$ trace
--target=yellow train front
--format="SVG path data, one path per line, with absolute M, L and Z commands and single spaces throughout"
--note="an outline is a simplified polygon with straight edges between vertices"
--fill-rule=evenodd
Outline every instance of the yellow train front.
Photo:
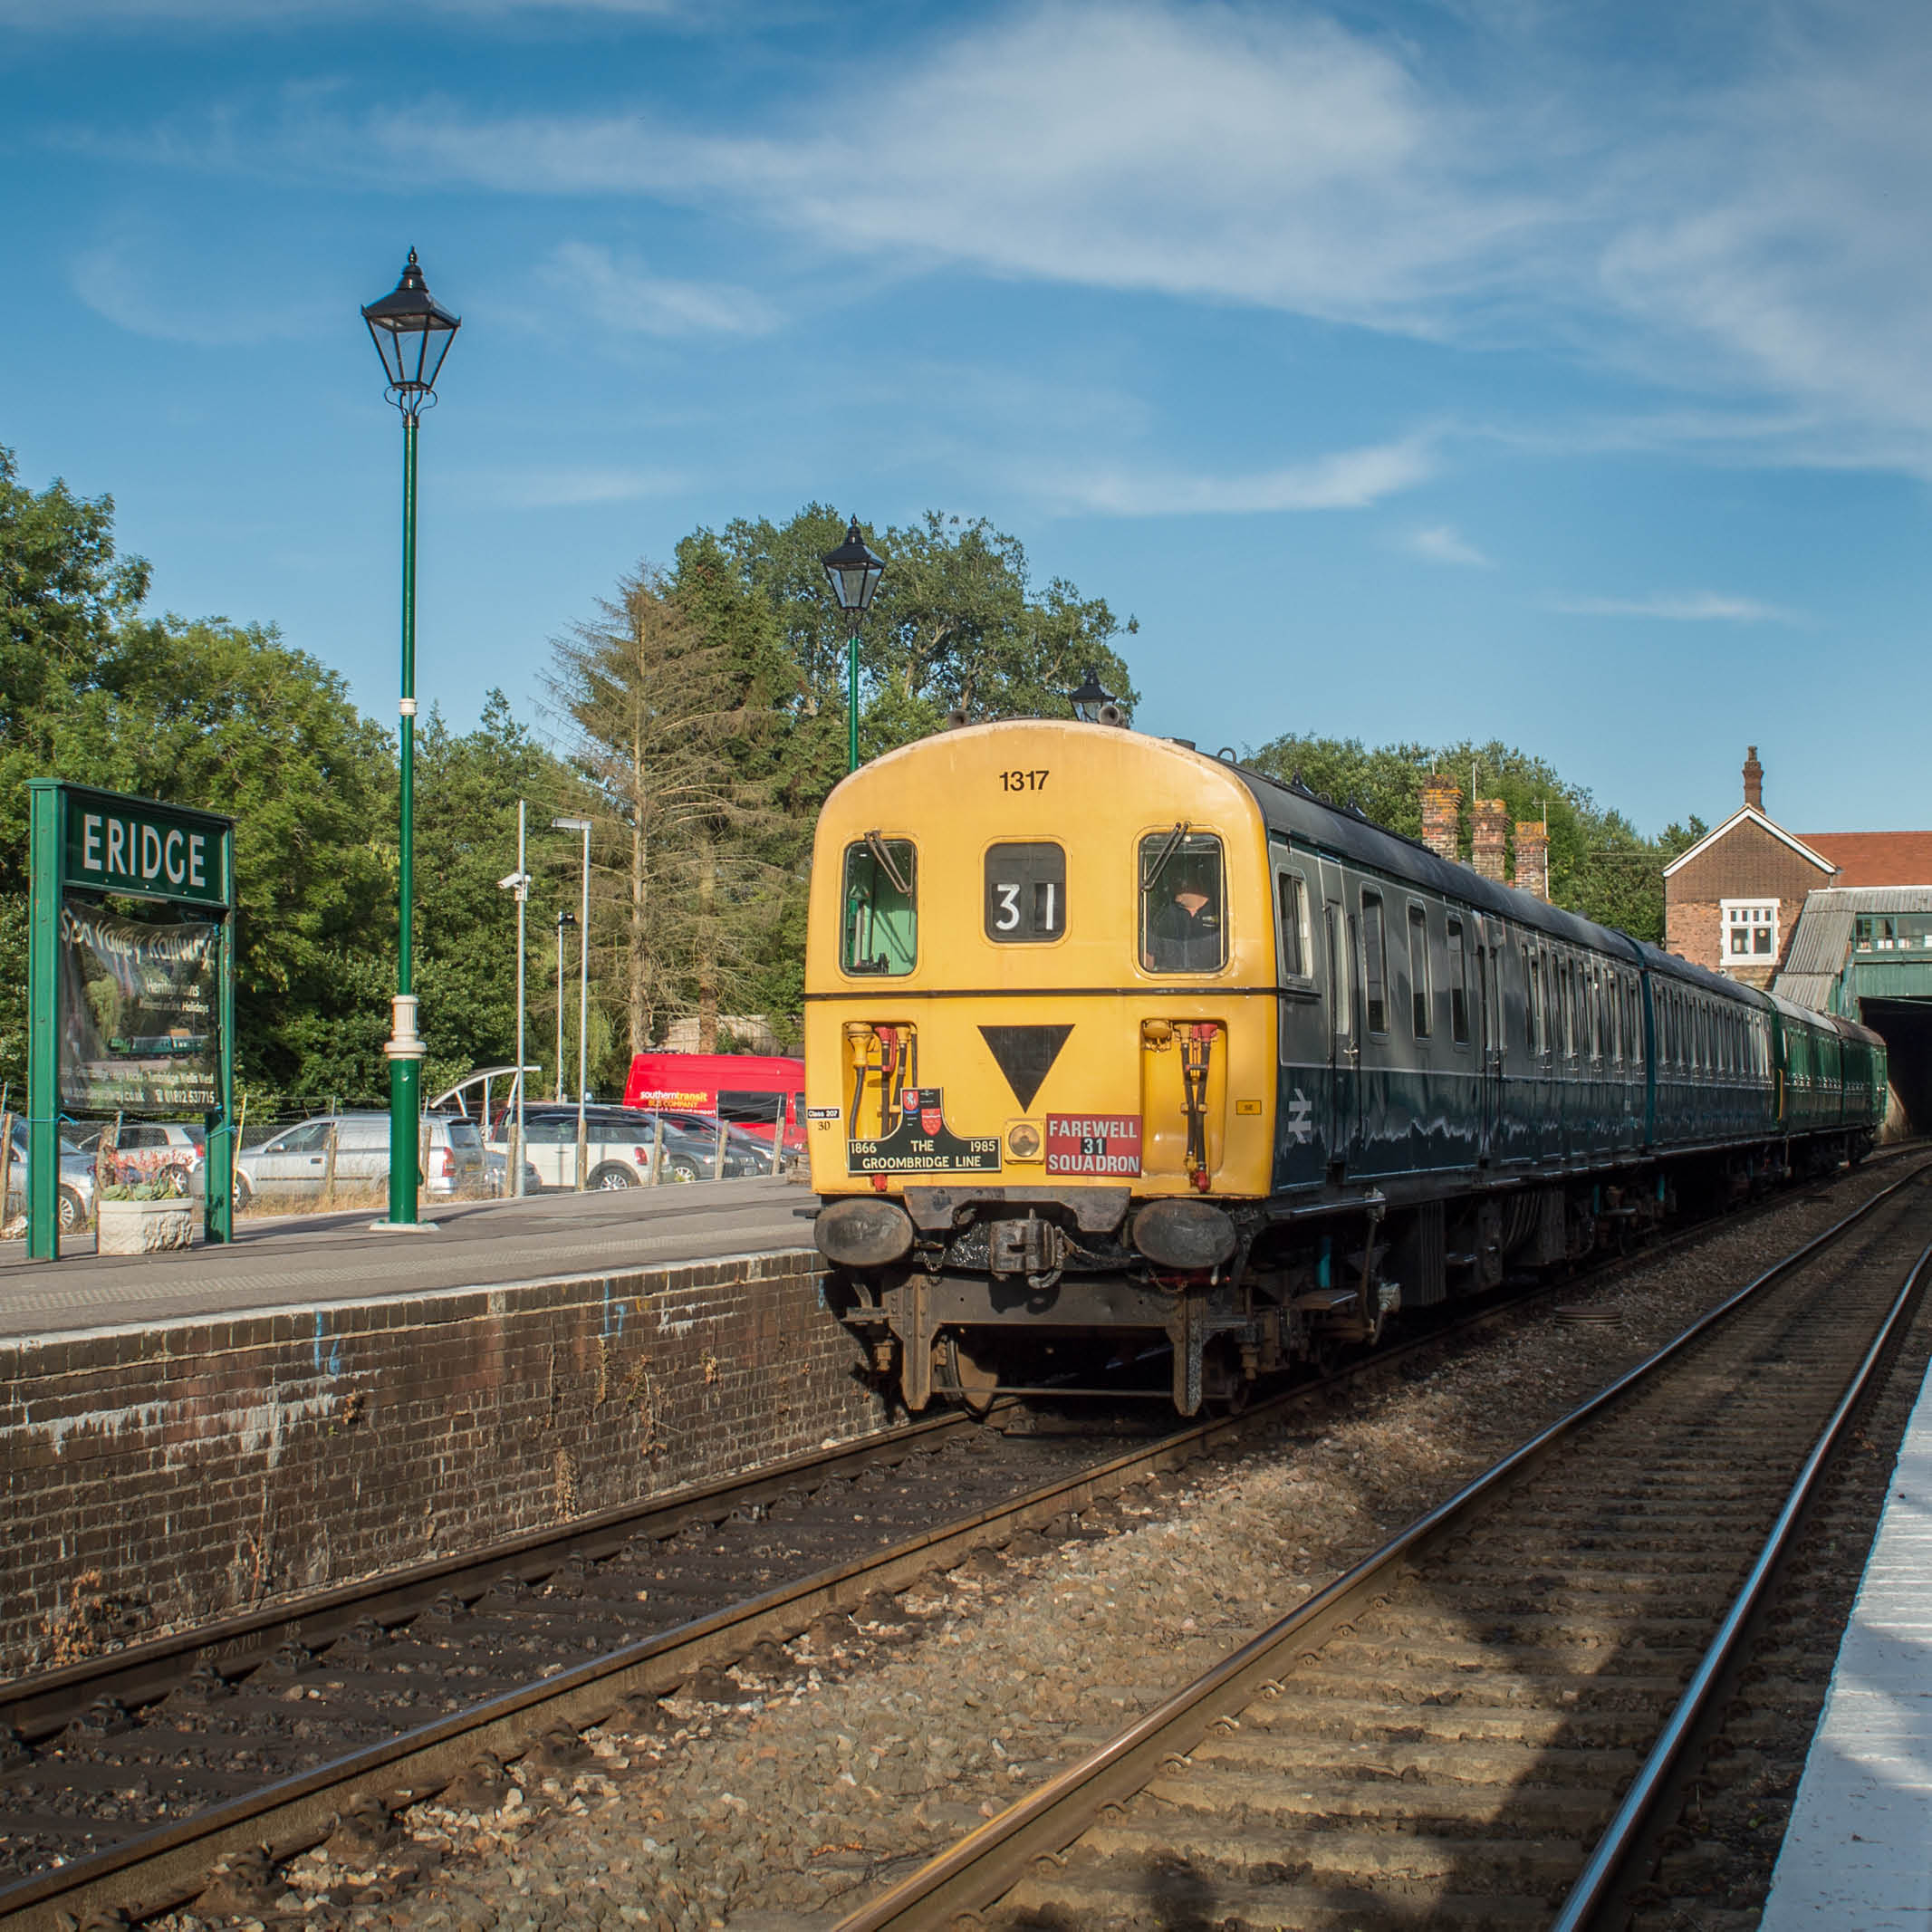
M 1266 828 L 1251 791 L 1232 767 L 1174 744 L 1091 723 L 1019 721 L 953 730 L 877 760 L 837 787 L 820 819 L 813 865 L 806 997 L 807 1096 L 812 1183 L 823 1200 L 815 1228 L 839 1309 L 917 1411 L 939 1393 L 978 1404 L 997 1387 L 1084 1380 L 1110 1360 L 1173 1344 L 1173 1399 L 1187 1413 L 1265 1366 L 1234 1278 L 1237 1228 L 1225 1204 L 1268 1197 L 1274 1158 L 1276 975 Z

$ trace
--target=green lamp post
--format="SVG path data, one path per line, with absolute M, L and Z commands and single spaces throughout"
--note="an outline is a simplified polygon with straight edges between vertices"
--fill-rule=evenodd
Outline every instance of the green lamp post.
M 397 993 L 392 1005 L 392 1034 L 384 1050 L 390 1064 L 390 1148 L 388 1218 L 378 1228 L 429 1227 L 417 1219 L 420 1177 L 420 1077 L 425 1048 L 417 1025 L 417 1001 L 413 992 L 413 765 L 415 723 L 415 574 L 418 432 L 420 414 L 435 403 L 435 382 L 461 321 L 433 301 L 412 246 L 400 280 L 393 292 L 360 311 L 385 369 L 388 398 L 401 413 L 404 435 L 401 656 L 399 720 L 399 918 Z
M 860 626 L 871 602 L 887 563 L 871 551 L 861 537 L 857 516 L 852 517 L 845 542 L 822 557 L 822 566 L 848 624 L 849 771 L 857 771 L 859 757 L 858 648 Z

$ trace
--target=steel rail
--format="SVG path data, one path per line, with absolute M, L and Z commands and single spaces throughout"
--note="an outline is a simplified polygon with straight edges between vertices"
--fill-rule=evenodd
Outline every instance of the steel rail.
M 1207 1418 L 1022 1496 L 628 1646 L 192 1815 L 0 1889 L 0 1932 L 52 1932 L 59 1915 L 121 1910 L 132 1923 L 187 1904 L 207 1887 L 209 1865 L 222 1855 L 267 1842 L 276 1863 L 323 1841 L 334 1827 L 343 1788 L 378 1778 L 390 1808 L 430 1799 L 486 1751 L 509 1761 L 535 1747 L 540 1729 L 565 1723 L 587 1729 L 633 1696 L 662 1696 L 706 1663 L 730 1663 L 764 1637 L 784 1640 L 823 1610 L 851 1608 L 874 1591 L 900 1589 L 985 1545 L 1045 1524 L 1147 1474 L 1185 1465 L 1342 1382 L 1386 1372 L 1413 1352 L 1506 1322 L 1529 1305 L 1582 1284 L 1575 1275 L 1498 1302 L 1232 1415 Z M 252 1669 L 269 1648 L 257 1640 L 309 1620 L 308 1635 L 332 1639 L 380 1603 L 404 1621 L 466 1577 L 480 1591 L 507 1566 L 545 1575 L 573 1551 L 619 1547 L 641 1523 L 699 1519 L 724 1499 L 783 1494 L 805 1474 L 918 1453 L 921 1437 L 975 1425 L 963 1410 L 910 1427 L 595 1516 L 261 1610 L 0 1688 L 0 1716 L 58 1695 L 71 1706 L 118 1673 L 149 1702 L 177 1683 L 183 1662 L 226 1643 L 234 1647 L 222 1658 Z M 1587 1271 L 1582 1281 L 1612 1278 L 1737 1225 L 1736 1216 L 1719 1216 Z M 1724 1304 L 1724 1309 L 1854 1225 L 1925 1168 L 1881 1190 Z M 1327 1604 L 1350 1579 L 1342 1579 L 1303 1610 Z
M 1186 1463 L 1253 1424 L 1265 1409 L 1197 1424 L 1002 1504 L 652 1636 L 264 1787 L 0 1890 L 0 1932 L 54 1927 L 57 1910 L 85 1919 L 90 1910 L 120 1908 L 132 1919 L 175 1908 L 199 1895 L 216 1857 L 270 1841 L 277 1862 L 322 1841 L 333 1827 L 344 1787 L 378 1779 L 390 1808 L 431 1797 L 486 1751 L 510 1761 L 537 1745 L 542 1730 L 562 1723 L 584 1729 L 612 1713 L 629 1695 L 663 1696 L 707 1663 L 730 1664 L 763 1638 L 783 1641 L 824 1610 L 855 1608 L 872 1591 L 902 1590 L 935 1569 L 954 1566 L 979 1547 L 1051 1523 L 1145 1474 Z M 137 1872 L 149 1890 L 130 1898 L 128 1876 Z
M 973 1427 L 975 1419 L 957 1411 L 718 1479 L 599 1511 L 560 1526 L 527 1532 L 474 1549 L 261 1606 L 212 1623 L 191 1627 L 57 1669 L 0 1683 L 0 1725 L 10 1722 L 28 1743 L 53 1735 L 98 1697 L 113 1696 L 130 1708 L 155 1701 L 176 1687 L 190 1665 L 207 1656 L 232 1677 L 266 1660 L 280 1642 L 293 1635 L 313 1647 L 335 1640 L 365 1616 L 393 1626 L 423 1612 L 445 1591 L 480 1593 L 508 1570 L 528 1583 L 549 1574 L 574 1552 L 608 1554 L 635 1534 L 670 1533 L 692 1519 L 710 1520 L 743 1504 L 774 1500 L 806 1478 L 836 1475 L 928 1451 L 929 1441 Z
M 468 1550 L 295 1596 L 273 1599 L 247 1611 L 138 1642 L 71 1665 L 0 1682 L 0 1726 L 11 1724 L 30 1745 L 54 1735 L 97 1697 L 112 1697 L 131 1709 L 157 1701 L 178 1686 L 191 1665 L 207 1658 L 231 1677 L 263 1663 L 290 1636 L 316 1648 L 332 1642 L 367 1616 L 393 1628 L 423 1612 L 445 1591 L 479 1593 L 507 1571 L 532 1583 L 551 1573 L 572 1554 L 610 1554 L 632 1536 L 675 1533 L 683 1523 L 749 1503 L 774 1500 L 803 1481 L 926 1452 L 928 1440 L 995 1422 L 1021 1398 L 1168 1400 L 1168 1389 L 1043 1387 L 999 1390 L 992 1414 L 978 1418 L 961 1408 L 709 1482 L 609 1507 L 562 1525 L 528 1531 Z M 1322 1389 L 1388 1369 L 1455 1333 L 1481 1332 L 1549 1295 L 1600 1283 L 1711 1238 L 1752 1215 L 1791 1204 L 1789 1196 L 1771 1196 L 1744 1210 L 1704 1219 L 1637 1249 L 1605 1257 L 1575 1274 L 1498 1299 L 1494 1293 L 1447 1328 L 1432 1329 L 1391 1343 L 1331 1373 L 1271 1395 L 1245 1411 L 1183 1427 L 1164 1439 L 1180 1441 L 1233 1421 L 1250 1427 Z
M 1810 1261 L 1932 1168 L 1920 1167 L 1899 1178 L 1731 1294 L 1667 1343 L 1503 1457 L 1339 1578 L 1109 1740 L 836 1924 L 831 1932 L 913 1932 L 952 1926 L 956 1917 L 985 1911 L 1014 1885 L 1036 1859 L 1055 1860 L 1107 1807 L 1124 1802 L 1144 1786 L 1164 1761 L 1194 1750 L 1216 1719 L 1263 1693 L 1298 1654 L 1312 1654 L 1334 1630 L 1392 1586 L 1403 1563 L 1453 1532 L 1513 1481 L 1768 1287 Z
M 1582 1932 L 1629 1879 L 1630 1862 L 1648 1842 L 1648 1825 L 1699 1723 L 1714 1701 L 1718 1687 L 1744 1647 L 1757 1610 L 1802 1521 L 1821 1475 L 1846 1427 L 1876 1379 L 1879 1365 L 1901 1326 L 1932 1256 L 1930 1245 L 1918 1256 L 1836 1408 L 1814 1443 L 1755 1561 L 1676 1707 L 1554 1920 L 1551 1932 Z

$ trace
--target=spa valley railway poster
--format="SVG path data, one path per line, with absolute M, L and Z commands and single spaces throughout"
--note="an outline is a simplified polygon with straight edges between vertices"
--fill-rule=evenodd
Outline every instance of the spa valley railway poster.
M 207 1110 L 216 1107 L 219 1073 L 218 1003 L 221 927 L 217 919 L 144 923 L 113 916 L 88 899 L 70 894 L 62 899 L 60 918 L 61 1101 L 64 1109 L 79 1113 Z

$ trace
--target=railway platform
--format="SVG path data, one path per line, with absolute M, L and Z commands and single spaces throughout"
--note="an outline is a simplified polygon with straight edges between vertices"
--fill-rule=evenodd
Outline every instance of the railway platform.
M 436 1235 L 371 1233 L 369 1214 L 248 1220 L 235 1244 L 151 1256 L 0 1262 L 0 1500 L 14 1533 L 8 1591 L 0 1605 L 0 1677 L 44 1667 L 110 1636 L 130 1639 L 357 1575 L 417 1563 L 478 1535 L 506 1537 L 870 1433 L 886 1419 L 851 1337 L 823 1302 L 821 1261 L 795 1210 L 812 1197 L 783 1179 L 758 1179 L 437 1207 Z
M 1761 1932 L 1926 1932 L 1932 1927 L 1932 1379 L 1928 1379 L 1913 1410 L 1802 1776 L 1760 1924 Z
M 234 1244 L 153 1255 L 95 1257 L 90 1236 L 71 1244 L 60 1262 L 27 1262 L 23 1241 L 0 1244 L 0 1339 L 178 1322 L 295 1304 L 304 1308 L 395 1295 L 554 1280 L 569 1275 L 810 1249 L 810 1226 L 793 1211 L 814 1197 L 782 1177 L 697 1182 L 661 1189 L 545 1195 L 517 1200 L 449 1203 L 425 1209 L 436 1236 L 372 1232 L 370 1206 L 325 1215 L 252 1216 L 239 1218 Z

